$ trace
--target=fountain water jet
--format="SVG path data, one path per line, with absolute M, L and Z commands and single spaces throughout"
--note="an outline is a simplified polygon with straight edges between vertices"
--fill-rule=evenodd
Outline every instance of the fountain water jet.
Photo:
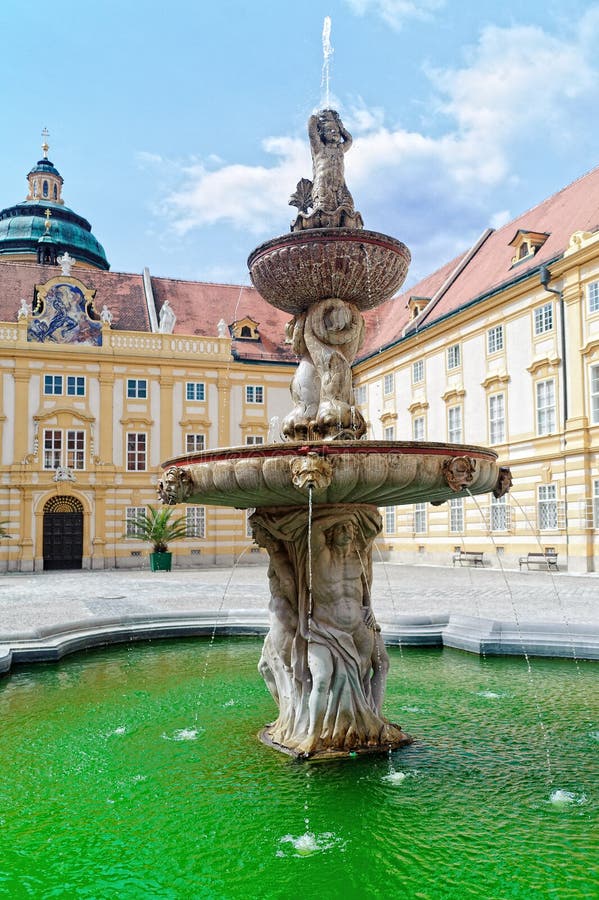
M 256 509 L 250 518 L 255 542 L 268 551 L 271 625 L 258 666 L 280 711 L 277 720 L 263 729 L 260 739 L 279 750 L 300 757 L 322 758 L 384 752 L 409 744 L 412 739 L 382 714 L 389 660 L 371 604 L 372 547 L 382 528 L 379 506 L 431 501 L 440 503 L 452 496 L 492 491 L 499 497 L 511 486 L 510 471 L 497 467 L 496 454 L 484 448 L 419 442 L 365 441 L 366 423 L 355 405 L 350 368 L 364 340 L 363 312 L 389 300 L 405 279 L 411 255 L 404 244 L 383 234 L 365 230 L 344 178 L 344 156 L 353 142 L 336 111 L 325 109 L 310 117 L 308 125 L 314 178 L 301 180 L 289 203 L 299 209 L 290 233 L 264 243 L 251 253 L 248 264 L 253 284 L 268 303 L 294 316 L 286 330 L 300 361 L 290 387 L 294 407 L 280 425 L 285 443 L 210 451 L 168 460 L 158 487 L 164 503 L 190 502 Z

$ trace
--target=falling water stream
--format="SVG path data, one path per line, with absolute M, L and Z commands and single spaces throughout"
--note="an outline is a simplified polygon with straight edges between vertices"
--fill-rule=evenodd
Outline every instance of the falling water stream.
M 331 17 L 325 16 L 323 24 L 322 38 L 323 56 L 323 61 L 321 81 L 321 104 L 323 109 L 330 109 L 330 76 L 331 58 L 334 51 L 333 50 L 330 39 L 331 29 Z

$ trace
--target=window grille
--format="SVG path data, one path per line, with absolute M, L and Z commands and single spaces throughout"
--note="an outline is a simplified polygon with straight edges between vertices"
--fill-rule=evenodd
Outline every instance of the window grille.
M 418 360 L 413 363 L 412 370 L 412 380 L 415 385 L 424 381 L 424 360 Z
M 593 313 L 599 311 L 599 281 L 595 281 L 588 284 L 587 289 L 588 307 L 589 313 Z
M 127 433 L 127 471 L 145 471 L 147 458 L 147 434 L 143 433 Z
M 85 396 L 85 376 L 67 376 L 66 383 L 66 392 L 68 396 Z
M 147 399 L 147 379 L 127 379 L 127 397 L 130 399 Z
M 187 434 L 185 437 L 186 453 L 202 452 L 205 448 L 205 434 Z
M 200 382 L 186 382 L 186 399 L 189 401 L 205 401 L 205 384 Z
M 125 531 L 126 537 L 134 537 L 142 533 L 140 528 L 132 519 L 146 514 L 146 507 L 142 506 L 126 507 L 125 526 Z
M 462 533 L 464 529 L 464 505 L 463 498 L 453 498 L 449 500 L 450 516 L 450 531 L 453 533 Z
M 205 538 L 205 507 L 199 506 L 189 506 L 186 510 L 187 537 L 200 538 Z
M 487 333 L 487 350 L 490 355 L 504 349 L 504 332 L 503 325 L 499 325 L 490 329 Z
M 395 534 L 396 530 L 396 510 L 395 506 L 385 507 L 385 532 L 388 534 Z
M 540 435 L 552 434 L 555 430 L 555 387 L 553 378 L 548 380 L 538 382 L 536 386 L 537 414 L 537 433 Z
M 416 441 L 420 441 L 425 440 L 425 418 L 421 416 L 414 418 L 413 423 L 413 439 Z
M 395 374 L 391 373 L 384 376 L 384 394 L 387 395 L 393 394 L 394 390 L 394 375 Z
M 460 443 L 462 440 L 462 408 L 458 406 L 448 408 L 448 440 L 452 443 Z
M 451 346 L 447 348 L 447 369 L 453 369 L 459 367 L 461 364 L 461 349 L 459 344 Z
M 489 435 L 491 444 L 498 444 L 505 442 L 505 406 L 503 393 L 489 396 Z
M 63 391 L 63 379 L 62 375 L 44 375 L 44 395 L 62 395 Z
M 593 365 L 590 369 L 590 388 L 591 410 L 591 420 L 592 424 L 599 424 L 599 365 Z
M 426 533 L 427 529 L 427 507 L 426 503 L 419 503 L 414 504 L 413 513 L 413 532 L 417 534 Z
M 549 302 L 541 306 L 536 308 L 533 313 L 534 319 L 534 330 L 535 336 L 553 330 L 553 304 Z

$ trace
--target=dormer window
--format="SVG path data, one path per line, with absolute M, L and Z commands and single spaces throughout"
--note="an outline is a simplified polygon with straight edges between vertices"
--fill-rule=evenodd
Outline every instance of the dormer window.
M 519 229 L 508 245 L 514 247 L 514 255 L 511 262 L 512 266 L 532 257 L 545 242 L 550 235 L 547 233 L 535 232 Z
M 407 307 L 410 311 L 410 319 L 412 320 L 418 317 L 424 310 L 430 301 L 430 297 L 410 296 L 408 300 Z
M 245 318 L 234 322 L 231 327 L 231 332 L 234 339 L 257 341 L 261 340 L 258 328 L 259 323 L 248 317 Z

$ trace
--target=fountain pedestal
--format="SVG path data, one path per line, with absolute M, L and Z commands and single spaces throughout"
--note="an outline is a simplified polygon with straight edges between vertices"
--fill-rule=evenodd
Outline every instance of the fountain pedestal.
M 261 732 L 262 741 L 293 756 L 327 757 L 394 749 L 411 742 L 411 738 L 381 714 L 389 663 L 386 649 L 371 606 L 372 544 L 381 530 L 381 516 L 374 505 L 345 506 L 325 504 L 315 507 L 310 520 L 308 508 L 264 508 L 249 517 L 255 541 L 268 552 L 271 624 L 258 667 L 279 709 L 278 718 Z

